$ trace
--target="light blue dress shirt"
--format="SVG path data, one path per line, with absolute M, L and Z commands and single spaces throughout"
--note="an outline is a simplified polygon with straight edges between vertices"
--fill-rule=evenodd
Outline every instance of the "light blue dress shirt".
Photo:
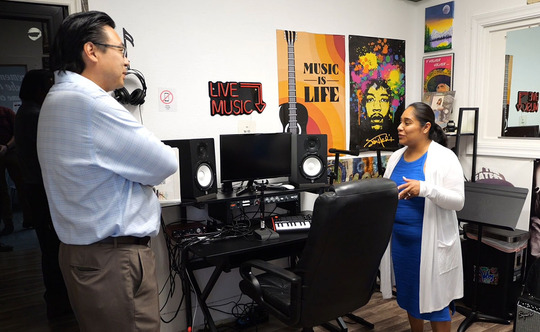
M 134 119 L 132 115 L 109 94 L 89 79 L 74 72 L 56 72 L 55 84 L 51 89 L 44 103 L 39 117 L 37 146 L 39 159 L 54 226 L 61 241 L 67 244 L 81 245 L 90 244 L 111 236 L 156 236 L 159 231 L 160 204 L 152 188 L 174 173 L 179 165 L 173 149 L 164 144 Z

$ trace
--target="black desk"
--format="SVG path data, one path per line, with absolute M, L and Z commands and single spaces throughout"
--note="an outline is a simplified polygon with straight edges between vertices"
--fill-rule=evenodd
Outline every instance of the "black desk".
M 199 304 L 211 330 L 216 331 L 215 325 L 206 302 L 221 274 L 239 266 L 243 262 L 254 258 L 269 260 L 293 256 L 302 251 L 308 234 L 307 232 L 280 234 L 279 239 L 264 241 L 257 240 L 254 236 L 220 240 L 206 243 L 202 242 L 189 246 L 181 252 L 181 261 L 182 267 L 180 272 L 183 291 L 186 301 L 186 323 L 188 328 L 192 326 L 191 297 L 191 286 L 195 293 Z M 329 184 L 306 184 L 293 189 L 281 190 L 268 186 L 263 193 L 259 191 L 249 191 L 240 195 L 235 191 L 227 193 L 220 192 L 195 199 L 183 199 L 179 206 L 181 219 L 186 219 L 186 208 L 190 206 L 208 206 L 209 214 L 213 219 L 224 222 L 228 219 L 227 210 L 231 203 L 238 202 L 248 202 L 257 200 L 258 204 L 274 204 L 285 207 L 292 214 L 300 214 L 300 200 L 294 197 L 302 192 L 309 192 L 319 194 L 328 189 Z M 206 285 L 198 285 L 193 271 L 210 267 L 215 267 Z
M 189 279 L 184 278 L 183 289 L 186 301 L 186 323 L 188 328 L 192 326 L 192 321 L 190 281 L 197 298 L 199 304 L 211 331 L 217 331 L 216 327 L 206 301 L 214 287 L 222 272 L 230 272 L 232 268 L 238 267 L 243 262 L 247 260 L 256 258 L 265 260 L 269 260 L 292 256 L 302 251 L 308 235 L 307 231 L 298 233 L 290 233 L 280 234 L 279 238 L 274 240 L 262 241 L 256 239 L 252 236 L 230 239 L 220 240 L 212 242 L 195 244 L 182 252 L 182 263 Z M 196 270 L 213 266 L 215 267 L 207 283 L 202 290 L 195 277 L 194 272 Z

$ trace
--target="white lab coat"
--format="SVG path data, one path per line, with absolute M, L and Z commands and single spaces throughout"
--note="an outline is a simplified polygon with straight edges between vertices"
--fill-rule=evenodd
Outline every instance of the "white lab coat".
M 421 249 L 419 305 L 421 314 L 441 310 L 453 300 L 463 298 L 463 271 L 460 239 L 456 211 L 462 210 L 464 203 L 464 181 L 462 167 L 456 155 L 449 149 L 435 142 L 431 142 L 425 164 L 425 181 L 420 182 L 420 197 L 426 197 L 425 203 Z M 384 298 L 391 298 L 392 276 L 392 265 L 390 247 L 390 243 L 381 262 L 381 290 Z M 391 154 L 384 177 L 389 178 L 407 147 L 405 147 Z

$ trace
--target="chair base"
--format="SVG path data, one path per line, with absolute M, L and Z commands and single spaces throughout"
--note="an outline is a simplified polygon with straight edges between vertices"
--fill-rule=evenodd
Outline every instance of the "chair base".
M 340 317 L 336 319 L 338 326 L 328 323 L 324 323 L 320 325 L 331 332 L 347 332 L 348 328 L 346 324 L 343 319 Z M 349 313 L 344 316 L 352 320 L 354 320 L 353 321 L 366 327 L 369 329 L 374 329 L 374 324 L 369 322 L 362 318 L 351 313 Z M 306 332 L 311 330 L 307 329 L 309 330 L 304 329 L 303 331 Z
M 370 322 L 369 322 L 362 318 L 351 313 L 344 315 L 348 318 L 356 322 L 357 323 L 362 325 L 368 328 L 369 329 L 374 329 L 374 324 Z
M 341 317 L 338 317 L 336 320 L 338 326 L 336 326 L 327 322 L 328 323 L 324 323 L 320 325 L 331 332 L 347 332 L 348 330 L 348 328 L 346 324 Z

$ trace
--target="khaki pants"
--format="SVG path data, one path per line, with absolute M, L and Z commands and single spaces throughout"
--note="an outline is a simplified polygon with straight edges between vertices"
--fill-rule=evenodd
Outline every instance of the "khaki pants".
M 155 257 L 150 247 L 141 245 L 119 244 L 116 248 L 113 244 L 69 245 L 60 243 L 59 260 L 71 303 L 82 332 L 91 331 L 160 331 L 160 320 L 158 290 L 155 267 Z

